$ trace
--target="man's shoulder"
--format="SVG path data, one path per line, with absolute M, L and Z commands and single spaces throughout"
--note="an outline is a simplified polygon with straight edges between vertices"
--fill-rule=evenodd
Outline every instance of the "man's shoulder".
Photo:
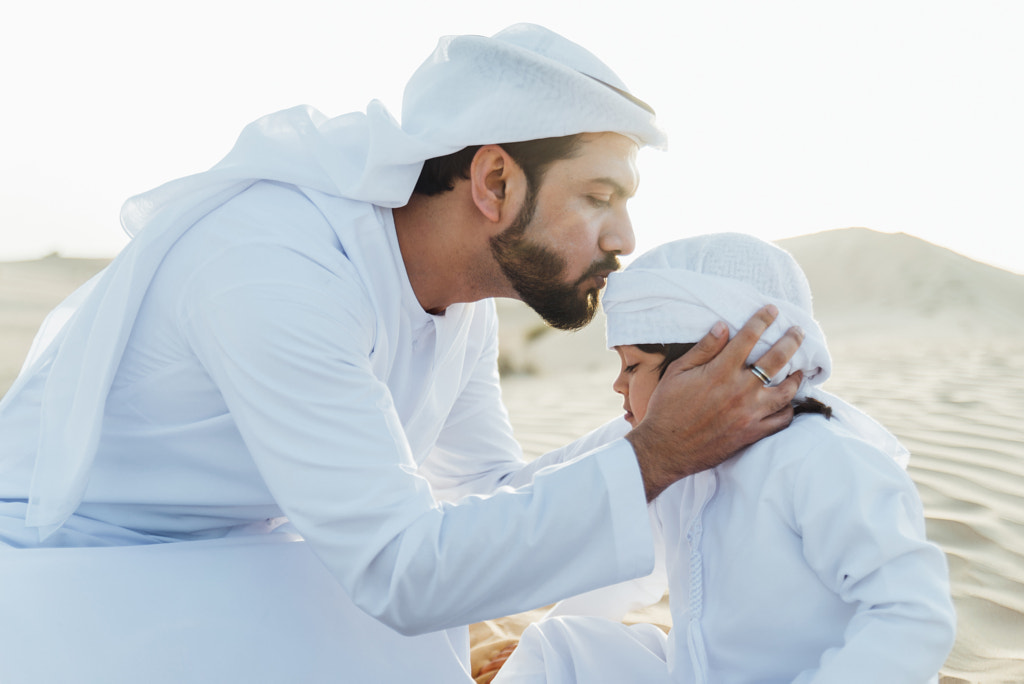
M 255 277 L 274 277 L 275 273 L 289 272 L 289 263 L 310 268 L 313 276 L 317 271 L 341 274 L 351 274 L 353 257 L 359 246 L 349 244 L 343 245 L 337 231 L 315 202 L 300 189 L 292 186 L 264 181 L 257 183 L 218 207 L 199 220 L 183 236 L 168 254 L 169 261 L 187 261 L 191 270 L 222 270 L 230 262 L 232 271 L 249 271 Z M 372 221 L 379 225 L 374 206 L 356 202 L 348 202 L 352 220 Z
M 250 293 L 261 298 L 272 294 L 275 299 L 293 299 L 298 302 L 345 303 L 348 310 L 362 302 L 369 303 L 369 286 L 323 215 L 309 199 L 292 187 L 260 182 L 222 205 L 195 223 L 166 254 L 155 282 L 158 288 L 170 284 L 180 305 L 190 309 L 214 297 L 234 292 L 236 297 Z
M 261 181 L 229 200 L 198 222 L 190 233 L 199 230 L 208 233 L 207 239 L 218 240 L 240 248 L 259 244 L 278 245 L 283 248 L 303 253 L 322 254 L 349 251 L 341 243 L 339 224 L 368 224 L 377 229 L 383 228 L 375 207 L 369 204 L 347 200 L 332 201 L 329 214 L 318 194 L 290 185 Z

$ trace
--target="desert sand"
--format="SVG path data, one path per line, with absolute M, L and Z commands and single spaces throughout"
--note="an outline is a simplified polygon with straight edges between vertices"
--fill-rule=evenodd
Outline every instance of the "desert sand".
M 848 228 L 779 242 L 800 261 L 811 281 L 817 314 L 829 339 L 836 370 L 825 388 L 859 405 L 900 437 L 913 453 L 909 469 L 924 502 L 929 536 L 947 553 L 958 616 L 958 639 L 942 671 L 944 684 L 967 682 L 1024 682 L 1024 423 L 1024 276 L 989 267 L 907 235 Z M 553 332 L 517 302 L 500 301 L 503 392 L 518 437 L 529 459 L 560 445 L 605 422 L 620 411 L 621 401 L 609 388 L 618 366 L 615 354 L 604 349 L 602 321 L 576 334 Z M 47 310 L 106 262 L 50 257 L 36 261 L 0 263 L 0 393 L 10 385 Z M 542 609 L 473 626 L 474 658 L 478 663 L 515 637 L 527 623 L 544 613 Z M 662 603 L 630 618 L 668 626 L 667 597 Z

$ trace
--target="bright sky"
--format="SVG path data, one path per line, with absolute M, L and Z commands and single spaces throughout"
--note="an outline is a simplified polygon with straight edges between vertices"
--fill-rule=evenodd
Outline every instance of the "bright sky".
M 497 4 L 472 0 L 178 0 L 171 2 L 128 0 L 12 2 L 0 26 L 3 106 L 0 117 L 0 260 L 35 258 L 56 250 L 68 256 L 112 256 L 126 242 L 117 219 L 123 199 L 171 179 L 208 168 L 226 153 L 245 124 L 268 112 L 307 103 L 332 116 L 363 108 L 378 97 L 398 116 L 403 83 L 445 33 L 491 34 L 519 20 L 544 24 L 597 53 L 643 98 L 655 107 L 672 140 L 669 153 L 641 153 L 641 191 L 632 204 L 639 250 L 688 234 L 734 229 L 772 239 L 852 226 L 912 234 L 995 265 L 1024 274 L 1024 2 L 1017 0 L 861 0 L 857 2 L 766 0 L 591 0 L 585 3 L 533 0 Z

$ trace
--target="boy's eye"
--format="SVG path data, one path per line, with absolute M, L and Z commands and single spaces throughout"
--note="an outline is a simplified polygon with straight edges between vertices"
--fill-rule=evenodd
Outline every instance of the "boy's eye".
M 630 373 L 634 372 L 639 364 L 633 364 L 631 365 L 627 365 L 623 372 Z

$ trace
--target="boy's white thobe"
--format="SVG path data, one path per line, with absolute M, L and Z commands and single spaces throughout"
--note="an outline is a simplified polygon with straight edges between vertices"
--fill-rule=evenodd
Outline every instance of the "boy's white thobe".
M 822 415 L 801 415 L 788 428 L 755 444 L 719 466 L 675 483 L 651 504 L 653 525 L 665 554 L 665 567 L 654 574 L 667 572 L 672 628 L 667 636 L 651 625 L 626 626 L 614 620 L 635 606 L 631 584 L 650 585 L 651 578 L 603 589 L 562 602 L 547 619 L 527 629 L 518 648 L 494 681 L 504 684 L 611 684 L 617 682 L 693 684 L 886 682 L 916 684 L 932 681 L 952 647 L 956 627 L 943 551 L 926 540 L 921 503 L 912 480 L 891 457 Z M 581 451 L 628 430 L 624 421 L 616 421 L 580 441 Z M 643 585 L 645 595 L 662 596 Z

